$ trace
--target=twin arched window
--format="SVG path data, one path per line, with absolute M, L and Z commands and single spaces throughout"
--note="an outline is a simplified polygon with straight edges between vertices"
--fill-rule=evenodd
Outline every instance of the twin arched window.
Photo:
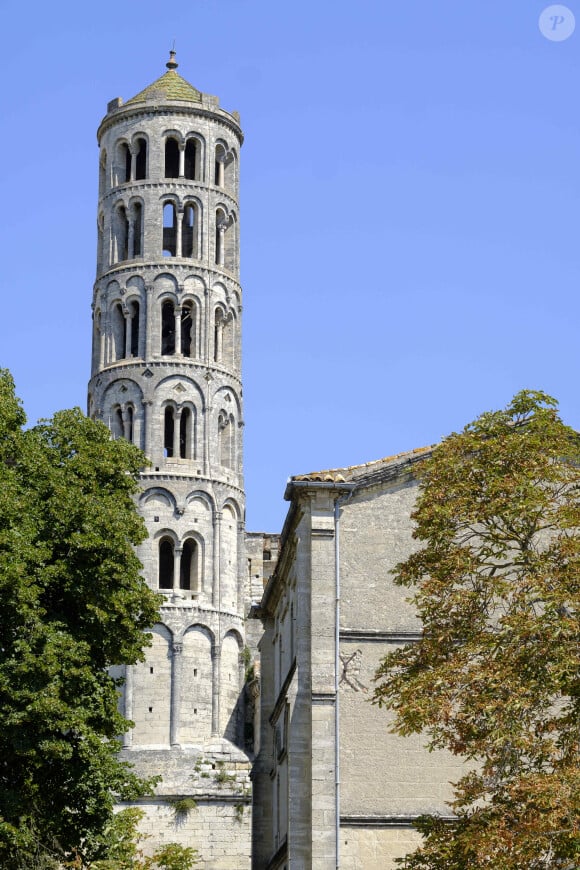
M 113 306 L 112 317 L 113 355 L 115 361 L 140 356 L 140 306 L 138 300 L 131 300 L 125 308 L 119 302 Z
M 194 136 L 189 136 L 184 142 L 179 135 L 168 135 L 165 140 L 164 159 L 164 177 L 172 179 L 184 178 L 190 180 L 199 181 L 203 180 L 201 142 Z M 130 145 L 127 141 L 122 141 L 117 144 L 114 154 L 113 177 L 113 187 L 133 181 L 145 180 L 148 176 L 148 148 L 147 139 L 143 136 L 137 136 Z M 232 175 L 235 164 L 235 154 L 222 142 L 218 142 L 214 150 L 213 171 L 213 183 L 220 188 L 232 188 Z M 106 154 L 104 150 L 101 159 L 101 192 L 105 192 Z
M 165 178 L 183 178 L 191 180 L 200 180 L 200 147 L 198 141 L 192 137 L 188 138 L 185 144 L 179 142 L 177 138 L 170 136 L 165 140 L 165 169 L 164 167 Z
M 170 590 L 175 589 L 188 590 L 194 593 L 199 593 L 200 578 L 199 573 L 200 565 L 199 544 L 192 538 L 187 538 L 180 549 L 175 547 L 173 539 L 169 537 L 163 537 L 159 543 L 159 555 L 158 588 L 164 590 Z
M 216 210 L 215 217 L 215 230 L 214 257 L 216 265 L 224 266 L 228 269 L 232 269 L 234 265 L 236 240 L 235 235 L 235 217 L 234 213 L 226 214 L 225 209 L 220 207 Z
M 164 454 L 166 458 L 195 459 L 195 438 L 194 413 L 191 407 L 177 407 L 171 404 L 165 406 L 164 415 Z
M 144 180 L 147 176 L 147 140 L 143 137 L 138 137 L 134 142 L 132 147 L 126 142 L 121 142 L 117 147 L 117 156 L 115 170 L 115 184 L 118 185 L 134 181 Z
M 143 255 L 143 207 L 141 202 L 136 201 L 130 204 L 129 212 L 123 203 L 116 206 L 113 216 L 112 237 L 112 250 L 111 263 L 117 263 Z
M 224 143 L 219 142 L 216 146 L 214 154 L 214 175 L 213 180 L 215 185 L 222 188 L 232 189 L 233 185 L 233 172 L 235 164 L 234 153 L 228 149 Z
M 126 405 L 118 405 L 113 408 L 109 427 L 113 438 L 124 438 L 132 443 L 134 439 L 134 407 L 130 404 Z
M 222 410 L 218 417 L 218 447 L 219 461 L 222 466 L 233 470 L 235 466 L 235 420 L 233 415 Z
M 197 356 L 197 311 L 193 302 L 187 301 L 181 306 L 176 306 L 172 300 L 166 300 L 162 303 L 161 312 L 161 355 L 172 355 L 177 352 L 186 357 L 193 358 Z
M 200 241 L 199 208 L 196 202 L 187 202 L 184 206 L 183 211 L 179 213 L 174 202 L 168 201 L 163 206 L 162 254 L 168 257 L 198 258 L 200 254 Z
M 232 313 L 227 314 L 221 307 L 216 307 L 214 314 L 214 334 L 213 357 L 215 362 L 230 365 L 234 363 L 234 318 Z

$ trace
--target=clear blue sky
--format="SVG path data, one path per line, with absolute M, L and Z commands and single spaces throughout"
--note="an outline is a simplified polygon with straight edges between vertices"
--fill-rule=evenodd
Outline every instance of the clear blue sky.
M 567 4 L 578 16 L 578 31 L 564 43 L 545 40 L 538 28 L 538 16 L 548 4 L 528 0 L 300 0 L 284 4 L 265 0 L 3 2 L 1 9 L 2 136 L 0 138 L 1 195 L 3 199 L 0 364 L 11 368 L 30 421 L 84 402 L 90 362 L 90 301 L 96 260 L 97 127 L 108 101 L 117 95 L 128 99 L 164 72 L 167 51 L 175 37 L 181 74 L 199 89 L 219 96 L 226 110 L 240 110 L 246 141 L 242 152 L 242 283 L 244 288 L 244 380 L 248 529 L 279 531 L 286 508 L 282 491 L 289 474 L 358 463 L 433 442 L 485 410 L 504 405 L 521 388 L 545 389 L 560 400 L 564 419 L 580 428 L 580 3 Z

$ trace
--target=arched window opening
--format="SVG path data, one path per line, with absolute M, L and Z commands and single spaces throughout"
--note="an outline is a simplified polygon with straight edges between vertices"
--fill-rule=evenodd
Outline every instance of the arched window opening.
M 120 262 L 128 259 L 128 248 L 129 226 L 126 210 L 124 206 L 120 204 L 115 211 L 114 218 L 114 262 Z
M 187 140 L 185 149 L 184 162 L 184 174 L 186 179 L 197 180 L 198 144 L 196 140 L 192 138 Z
M 228 416 L 225 411 L 221 411 L 218 418 L 218 440 L 220 464 L 225 467 L 229 468 L 233 468 L 233 438 L 234 422 L 233 415 Z
M 175 353 L 175 318 L 173 301 L 165 301 L 162 305 L 162 324 L 161 351 L 162 355 L 171 355 Z
M 166 139 L 165 148 L 165 178 L 179 178 L 179 145 L 176 139 L 172 137 Z
M 132 159 L 132 155 L 129 146 L 125 144 L 123 147 L 124 151 L 124 182 L 129 182 L 131 179 Z
M 143 207 L 141 203 L 137 202 L 133 206 L 133 256 L 136 257 L 141 256 L 143 252 L 142 247 L 143 225 Z
M 190 408 L 183 408 L 181 412 L 179 425 L 180 429 L 179 434 L 179 456 L 183 459 L 188 459 L 192 458 L 191 454 L 192 436 L 192 414 Z
M 224 233 L 224 240 L 222 262 L 226 269 L 231 270 L 234 268 L 237 242 L 237 229 L 236 218 L 234 214 L 231 214 Z
M 163 230 L 162 247 L 164 256 L 176 256 L 177 252 L 176 247 L 176 209 L 174 203 L 166 203 L 163 207 Z
M 139 302 L 133 301 L 130 306 L 130 313 L 129 317 L 130 323 L 130 346 L 130 357 L 139 357 L 139 343 L 140 309 Z
M 235 153 L 230 151 L 226 154 L 226 158 L 224 164 L 224 181 L 223 185 L 226 190 L 232 190 L 235 185 L 235 170 L 236 162 Z
M 235 348 L 234 335 L 234 318 L 231 312 L 223 318 L 221 358 L 222 361 L 226 366 L 234 364 L 234 352 Z
M 199 563 L 197 543 L 192 539 L 187 539 L 183 545 L 180 563 L 180 589 L 194 592 L 198 592 L 199 584 L 199 576 L 198 567 Z
M 186 258 L 198 257 L 197 246 L 197 239 L 198 231 L 196 217 L 196 207 L 191 204 L 187 204 L 184 209 L 182 223 L 182 256 Z
M 118 405 L 113 412 L 113 417 L 111 423 L 111 433 L 114 439 L 122 438 L 124 435 L 123 417 L 121 408 Z
M 173 589 L 174 573 L 174 545 L 172 539 L 164 538 L 160 541 L 159 548 L 159 566 L 158 585 L 160 589 Z
M 216 186 L 224 187 L 224 171 L 226 156 L 225 148 L 220 144 L 218 144 L 215 149 L 214 172 L 214 182 Z
M 106 182 L 107 158 L 106 151 L 103 150 L 99 163 L 99 196 L 103 196 L 105 194 L 107 185 Z
M 121 304 L 119 303 L 114 305 L 112 313 L 112 329 L 114 357 L 115 361 L 124 359 L 126 352 L 126 336 L 125 319 Z
M 98 233 L 97 258 L 99 272 L 103 267 L 106 254 L 104 242 L 104 215 L 100 214 L 98 219 L 97 226 Z
M 166 406 L 164 414 L 164 456 L 167 458 L 172 458 L 174 454 L 174 431 L 175 423 L 174 408 L 171 406 Z
M 147 177 L 146 173 L 147 169 L 147 141 L 143 138 L 139 138 L 137 141 L 137 148 L 135 168 L 135 180 L 143 180 Z
M 124 429 L 124 436 L 129 442 L 133 443 L 134 429 L 134 411 L 133 406 L 129 405 L 125 410 Z
M 131 169 L 132 157 L 130 149 L 127 143 L 123 142 L 119 145 L 117 152 L 116 181 L 118 185 L 126 183 L 131 180 Z
M 220 362 L 222 358 L 222 353 L 223 345 L 222 341 L 223 337 L 224 319 L 224 315 L 222 309 L 218 308 L 215 310 L 214 321 L 214 362 Z
M 225 214 L 221 208 L 216 211 L 215 238 L 215 263 L 218 265 L 224 265 L 225 259 L 225 239 L 229 224 Z
M 94 312 L 93 323 L 93 342 L 92 371 L 95 372 L 102 364 L 101 346 L 102 342 L 101 317 L 101 312 L 98 310 Z
M 194 314 L 195 310 L 192 303 L 185 303 L 182 308 L 181 315 L 181 352 L 184 357 L 195 357 L 195 327 Z

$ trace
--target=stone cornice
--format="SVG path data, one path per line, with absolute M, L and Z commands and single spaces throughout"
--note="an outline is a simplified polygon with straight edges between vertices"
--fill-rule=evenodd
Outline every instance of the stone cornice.
M 403 644 L 417 642 L 421 640 L 423 636 L 421 632 L 379 631 L 340 628 L 340 640 L 346 642 L 367 642 L 386 643 Z
M 184 190 L 186 195 L 195 191 L 200 194 L 199 198 L 207 193 L 214 193 L 221 199 L 226 199 L 233 205 L 239 208 L 239 201 L 224 188 L 191 179 L 180 178 L 176 179 L 161 179 L 157 181 L 150 180 L 130 181 L 114 187 L 99 199 L 99 208 L 112 199 L 123 199 L 126 193 L 136 194 L 140 191 L 164 189 L 169 193 L 182 193 Z
M 405 815 L 340 815 L 340 827 L 388 828 L 413 828 L 416 821 L 422 816 L 418 815 L 407 814 Z M 448 823 L 454 822 L 456 817 L 449 815 L 443 815 L 437 814 L 437 817 Z
M 219 376 L 226 377 L 235 383 L 239 390 L 240 398 L 242 386 L 241 378 L 229 370 L 215 364 L 204 364 L 186 357 L 175 357 L 175 360 L 163 359 L 148 361 L 135 359 L 131 360 L 121 360 L 110 364 L 106 367 L 101 369 L 92 376 L 89 382 L 89 390 L 99 377 L 116 380 L 120 380 L 120 374 L 124 371 L 141 374 L 141 369 L 174 369 L 176 374 L 186 377 L 188 372 L 192 371 L 205 375 L 208 371 L 214 374 L 216 382 Z M 236 391 L 232 385 L 234 392 Z
M 179 481 L 205 481 L 213 487 L 221 487 L 238 494 L 238 500 L 243 504 L 245 496 L 245 490 L 235 484 L 212 476 L 202 475 L 193 473 L 187 474 L 172 473 L 165 470 L 158 472 L 144 472 L 139 474 L 138 478 L 141 483 L 148 481 L 157 483 L 160 481 L 172 482 Z
M 244 616 L 230 611 L 206 606 L 201 606 L 193 601 L 193 599 L 188 599 L 192 605 L 182 602 L 174 604 L 165 601 L 160 604 L 160 615 L 166 613 L 168 617 L 181 614 L 190 615 L 194 611 L 198 614 L 203 615 L 210 622 L 210 617 L 218 618 L 227 624 L 224 633 L 225 635 L 234 622 L 238 626 L 242 627 L 244 622 Z
M 183 115 L 189 118 L 196 116 L 220 124 L 233 132 L 241 146 L 244 140 L 243 131 L 233 115 L 216 106 L 212 107 L 207 105 L 185 101 L 166 101 L 168 102 L 156 105 L 152 103 L 122 105 L 107 114 L 102 120 L 97 131 L 97 141 L 100 147 L 101 139 L 105 132 L 120 122 L 131 119 L 135 120 L 140 117 L 149 118 L 154 115 L 161 116 L 168 116 Z
M 238 279 L 230 272 L 205 263 L 203 261 L 186 258 L 170 257 L 164 261 L 154 260 L 145 261 L 141 259 L 127 260 L 110 267 L 105 271 L 98 275 L 93 288 L 93 292 L 99 290 L 101 281 L 117 280 L 127 273 L 129 277 L 140 277 L 140 273 L 145 272 L 162 274 L 166 273 L 171 274 L 179 271 L 189 273 L 184 277 L 203 277 L 201 275 L 216 276 L 219 280 L 232 283 L 241 294 L 242 288 Z

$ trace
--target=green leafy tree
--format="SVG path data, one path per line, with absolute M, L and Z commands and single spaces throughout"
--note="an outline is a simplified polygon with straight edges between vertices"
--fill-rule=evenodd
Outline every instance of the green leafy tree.
M 580 636 L 580 438 L 559 419 L 555 400 L 543 393 L 524 391 L 516 395 L 506 410 L 482 415 L 458 434 L 452 434 L 437 447 L 421 471 L 421 490 L 413 517 L 422 547 L 397 567 L 394 581 L 413 590 L 412 600 L 424 625 L 423 640 L 388 654 L 378 670 L 374 701 L 395 711 L 393 730 L 402 735 L 426 731 L 430 748 L 446 748 L 467 761 L 466 773 L 455 786 L 454 822 L 426 816 L 418 825 L 425 838 L 420 848 L 403 861 L 404 867 L 434 870 L 546 870 L 572 870 L 580 865 Z
M 25 418 L 8 371 L 0 370 L 0 866 L 5 870 L 52 867 L 76 850 L 85 859 L 107 854 L 106 830 L 116 798 L 130 800 L 152 788 L 116 757 L 120 745 L 114 736 L 124 733 L 128 724 L 116 709 L 119 683 L 108 674 L 109 667 L 142 660 L 148 640 L 144 631 L 157 620 L 158 601 L 143 580 L 133 547 L 145 538 L 145 528 L 133 504 L 137 472 L 146 463 L 143 454 L 124 439 L 112 440 L 105 426 L 87 419 L 79 410 L 61 412 L 29 430 L 23 430 Z

